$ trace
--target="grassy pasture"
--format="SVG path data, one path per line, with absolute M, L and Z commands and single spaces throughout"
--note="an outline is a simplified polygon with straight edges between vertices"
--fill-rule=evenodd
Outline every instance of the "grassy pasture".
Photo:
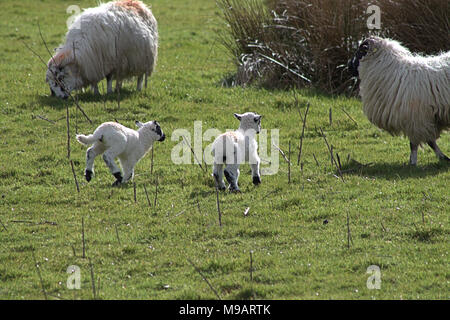
M 45 66 L 24 46 L 23 41 L 47 61 L 49 57 L 39 35 L 37 22 L 51 50 L 62 42 L 66 29 L 66 8 L 74 2 L 53 0 L 0 2 L 0 299 L 63 299 L 94 299 L 91 277 L 92 270 L 98 299 L 213 299 L 218 298 L 191 263 L 197 267 L 223 299 L 449 299 L 449 165 L 438 162 L 430 148 L 420 150 L 418 167 L 408 167 L 409 145 L 405 138 L 393 137 L 371 125 L 364 116 L 359 99 L 324 95 L 312 90 L 299 90 L 291 92 L 253 88 L 223 88 L 220 82 L 235 70 L 225 51 L 218 43 L 217 34 L 224 26 L 214 0 L 155 0 L 150 4 L 159 24 L 160 42 L 158 65 L 147 90 L 139 93 L 135 91 L 135 82 L 125 84 L 118 109 L 116 95 L 96 97 L 89 91 L 77 95 L 81 106 L 93 121 L 91 126 L 70 100 L 65 102 L 51 97 L 45 81 Z M 237 127 L 233 112 L 255 111 L 263 115 L 262 126 L 267 129 L 280 129 L 279 145 L 286 153 L 291 140 L 291 180 L 288 184 L 288 165 L 280 155 L 278 174 L 263 177 L 261 186 L 253 187 L 248 164 L 241 167 L 240 185 L 243 194 L 219 193 L 222 222 L 220 227 L 210 165 L 206 173 L 195 164 L 175 165 L 170 161 L 172 149 L 181 141 L 171 141 L 171 132 L 183 127 L 193 135 L 194 121 L 201 120 L 203 129 L 216 128 L 223 130 Z M 120 188 L 110 188 L 113 179 L 100 157 L 96 161 L 96 175 L 88 185 L 83 178 L 85 148 L 76 142 L 75 133 L 89 133 L 102 122 L 116 120 L 132 128 L 136 119 L 141 121 L 158 120 L 167 136 L 166 141 L 155 144 L 153 174 L 150 153 L 135 167 L 136 203 L 132 183 Z M 81 290 L 67 290 L 67 267 L 78 265 L 81 271 Z M 381 290 L 369 290 L 366 285 L 369 265 L 378 265 L 381 271 Z M 330 160 L 330 154 L 318 128 L 323 129 L 328 142 L 341 157 L 344 182 Z M 298 110 L 304 115 L 310 102 L 303 143 L 302 166 L 297 165 L 298 144 L 302 126 Z M 67 153 L 66 105 L 70 112 L 70 158 L 73 162 L 80 189 L 77 193 Z M 438 142 L 444 153 L 450 153 L 450 136 L 446 133 Z M 94 6 L 96 1 L 76 1 L 81 8 Z M 85 254 L 83 259 L 82 220 L 84 224 Z M 152 206 L 146 202 L 145 185 Z M 211 141 L 203 141 L 204 149 Z M 250 253 L 253 261 L 250 273 Z

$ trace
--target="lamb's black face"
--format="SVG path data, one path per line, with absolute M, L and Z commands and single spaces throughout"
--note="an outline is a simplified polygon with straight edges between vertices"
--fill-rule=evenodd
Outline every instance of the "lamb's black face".
M 352 75 L 352 76 L 356 77 L 359 76 L 358 68 L 359 66 L 359 61 L 368 53 L 369 47 L 369 40 L 365 39 L 367 40 L 363 41 L 357 50 L 353 58 L 348 61 L 348 68 Z
M 155 132 L 161 137 L 159 138 L 161 139 L 157 140 L 161 142 L 165 140 L 165 135 L 161 129 L 161 128 L 158 122 L 156 121 L 154 122 L 155 126 Z

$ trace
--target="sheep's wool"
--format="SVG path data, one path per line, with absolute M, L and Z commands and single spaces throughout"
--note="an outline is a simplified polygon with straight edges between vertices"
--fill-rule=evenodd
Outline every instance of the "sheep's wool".
M 441 131 L 450 127 L 450 52 L 435 56 L 429 56 L 425 57 L 413 54 L 399 43 L 393 40 L 374 37 L 374 44 L 369 53 L 360 60 L 359 75 L 361 80 L 360 89 L 364 112 L 370 121 L 377 126 L 388 131 L 393 135 L 404 134 L 409 137 L 410 141 L 415 144 L 436 140 L 439 136 Z
M 87 9 L 76 19 L 67 32 L 65 44 L 57 49 L 56 55 L 49 60 L 49 67 L 53 64 L 61 67 L 75 63 L 78 67 L 79 76 L 82 81 L 82 85 L 95 84 L 110 74 L 120 80 L 133 76 L 150 75 L 154 68 L 157 58 L 158 35 L 157 30 L 157 22 L 152 13 L 142 2 L 133 0 L 122 0 L 101 4 L 97 7 Z

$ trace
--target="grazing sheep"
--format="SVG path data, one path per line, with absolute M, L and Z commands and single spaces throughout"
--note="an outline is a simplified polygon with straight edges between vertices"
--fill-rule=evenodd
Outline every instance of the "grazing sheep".
M 136 125 L 139 129 L 137 131 L 126 127 L 118 123 L 112 122 L 107 122 L 102 124 L 90 135 L 77 135 L 76 138 L 81 144 L 88 145 L 93 145 L 86 151 L 86 162 L 85 177 L 88 182 L 92 179 L 94 162 L 96 156 L 103 154 L 103 158 L 110 171 L 116 179 L 113 186 L 116 186 L 126 182 L 133 178 L 134 174 L 134 168 L 137 163 L 152 147 L 154 141 L 164 141 L 165 137 L 158 122 L 154 121 L 143 123 L 136 121 Z M 117 156 L 123 169 L 123 175 L 114 160 Z
M 146 82 L 148 77 L 153 72 L 157 58 L 158 35 L 157 28 L 157 22 L 149 8 L 139 1 L 131 0 L 121 0 L 102 4 L 97 7 L 84 10 L 82 14 L 77 17 L 67 32 L 65 44 L 56 49 L 56 53 L 48 62 L 48 69 L 46 75 L 46 80 L 49 84 L 52 94 L 64 99 L 68 97 L 71 91 L 89 86 L 93 88 L 94 92 L 98 93 L 97 83 L 106 77 L 107 81 L 107 92 L 112 93 L 112 79 L 116 78 L 116 88 L 120 88 L 122 81 L 127 78 L 134 76 L 138 77 L 137 90 L 141 91 L 144 74 Z
M 376 37 L 370 37 L 361 43 L 354 57 L 349 63 L 349 68 L 353 75 L 360 77 L 360 93 L 365 114 L 372 123 L 394 135 L 403 134 L 409 138 L 411 151 L 410 158 L 410 165 L 416 165 L 418 146 L 425 142 L 432 148 L 439 159 L 449 161 L 448 157 L 440 151 L 436 143 L 442 131 L 450 127 L 450 51 L 439 55 L 426 57 L 413 54 L 398 42 L 393 40 Z
M 223 179 L 223 173 L 229 184 L 229 190 L 233 192 L 241 192 L 238 186 L 239 170 L 240 164 L 246 162 L 250 162 L 253 180 L 253 184 L 257 185 L 261 183 L 260 172 L 260 159 L 257 152 L 258 146 L 254 135 L 259 133 L 261 129 L 261 115 L 252 112 L 248 112 L 243 114 L 233 114 L 240 122 L 239 128 L 235 131 L 227 132 L 217 137 L 213 143 L 212 148 L 212 152 L 214 156 L 213 175 L 215 179 L 217 188 L 224 191 L 225 187 Z M 226 164 L 225 170 L 222 169 L 224 164 Z

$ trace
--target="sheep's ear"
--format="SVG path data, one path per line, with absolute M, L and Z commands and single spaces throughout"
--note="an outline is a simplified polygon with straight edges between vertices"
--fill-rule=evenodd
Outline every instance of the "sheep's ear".
M 235 113 L 234 114 L 234 115 L 240 122 L 242 118 L 242 115 Z
M 143 124 L 139 121 L 135 121 L 136 126 L 139 128 L 143 127 Z
M 257 115 L 256 117 L 255 115 L 254 121 L 257 122 L 261 120 L 262 116 L 261 115 Z

